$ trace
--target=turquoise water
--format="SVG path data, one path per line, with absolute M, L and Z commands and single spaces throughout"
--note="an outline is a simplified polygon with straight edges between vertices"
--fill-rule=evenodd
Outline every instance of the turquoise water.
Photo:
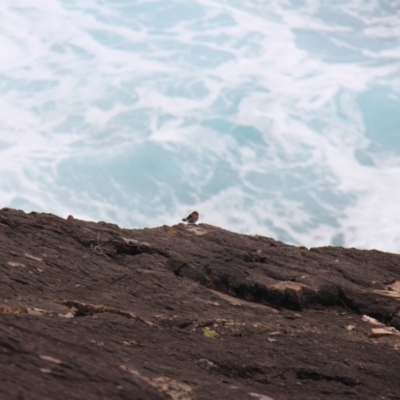
M 192 0 L 186 1 L 44 0 L 35 5 L 27 0 L 5 1 L 0 6 L 0 197 L 1 206 L 54 213 L 61 216 L 113 222 L 128 228 L 174 224 L 195 209 L 200 212 L 200 221 L 241 232 L 271 236 L 289 243 L 315 246 L 331 244 L 400 252 L 400 1 L 369 0 L 327 1 Z

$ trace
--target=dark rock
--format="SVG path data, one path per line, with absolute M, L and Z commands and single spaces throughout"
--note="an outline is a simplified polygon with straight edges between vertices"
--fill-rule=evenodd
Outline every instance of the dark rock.
M 269 238 L 236 234 L 210 225 L 180 225 L 138 230 L 122 229 L 113 224 L 81 221 L 70 216 L 65 220 L 53 215 L 2 209 L 0 213 L 0 399 L 248 399 L 400 399 L 400 255 L 335 247 L 312 248 L 290 246 Z

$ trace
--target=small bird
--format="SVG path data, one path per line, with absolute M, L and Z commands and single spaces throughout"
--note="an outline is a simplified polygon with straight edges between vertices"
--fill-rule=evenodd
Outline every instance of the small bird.
M 183 218 L 182 221 L 187 222 L 190 224 L 195 224 L 199 218 L 199 213 L 196 211 L 192 212 L 187 218 Z

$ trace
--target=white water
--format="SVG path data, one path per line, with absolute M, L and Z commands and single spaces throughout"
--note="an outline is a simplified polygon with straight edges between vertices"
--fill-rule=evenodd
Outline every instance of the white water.
M 195 209 L 201 213 L 200 221 L 247 233 L 268 235 L 289 243 L 316 246 L 331 244 L 400 252 L 400 0 L 349 0 L 345 1 L 289 0 L 261 1 L 207 0 L 156 1 L 120 0 L 40 0 L 2 0 L 0 12 L 0 205 L 92 220 L 106 220 L 127 228 L 173 224 Z

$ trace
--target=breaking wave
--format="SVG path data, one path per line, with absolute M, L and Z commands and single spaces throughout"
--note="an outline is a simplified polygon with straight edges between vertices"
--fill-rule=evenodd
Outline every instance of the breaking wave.
M 338 0 L 334 5 L 321 0 L 190 0 L 152 1 L 96 0 L 44 0 L 34 4 L 27 0 L 4 0 L 0 6 L 0 110 L 0 204 L 4 206 L 113 222 L 127 228 L 173 224 L 195 209 L 200 212 L 200 221 L 245 233 L 267 235 L 289 243 L 316 246 L 331 244 L 400 252 L 400 0 Z

